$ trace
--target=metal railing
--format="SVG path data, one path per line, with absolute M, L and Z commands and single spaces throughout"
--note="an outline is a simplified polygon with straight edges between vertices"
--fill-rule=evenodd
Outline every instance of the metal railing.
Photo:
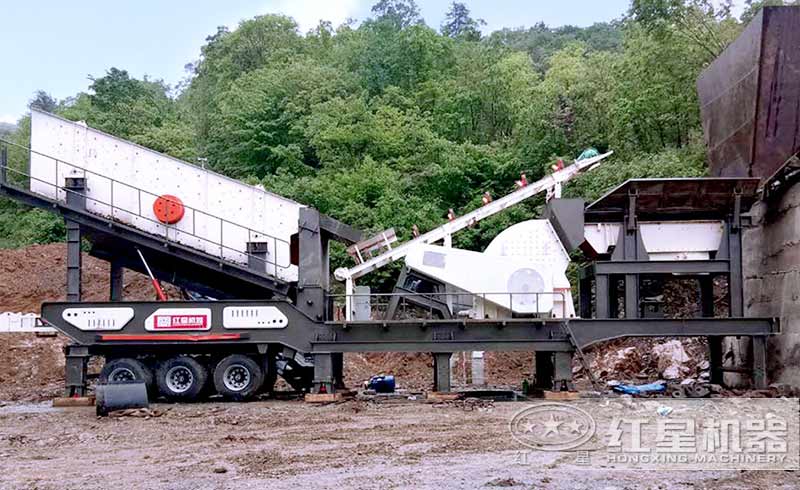
M 251 258 L 264 264 L 263 272 L 276 276 L 277 270 L 287 270 L 291 265 L 289 241 L 282 239 L 192 207 L 184 205 L 185 213 L 191 215 L 191 230 L 171 224 L 167 224 L 145 215 L 142 211 L 143 195 L 145 201 L 161 197 L 156 194 L 107 176 L 50 156 L 18 144 L 0 138 L 0 184 L 37 195 L 49 200 L 66 203 L 68 194 L 72 194 L 84 199 L 87 204 L 86 209 L 88 213 L 98 215 L 137 229 L 141 232 L 162 238 L 167 241 L 186 246 L 211 255 L 209 249 L 218 251 L 220 261 L 237 264 L 239 262 L 226 257 L 225 251 L 242 259 L 242 263 L 246 266 Z M 56 179 L 52 182 L 34 176 L 10 165 L 7 160 L 9 145 L 54 162 L 53 171 Z M 266 242 L 271 245 L 275 259 L 271 260 L 225 244 L 224 240 L 226 227 L 229 235 L 238 231 L 247 233 L 247 241 Z M 62 169 L 70 172 L 77 171 L 76 175 L 63 175 L 67 177 L 82 177 L 93 176 L 93 179 L 86 178 L 86 191 L 80 192 L 58 184 Z M 219 223 L 219 241 L 197 234 L 197 216 L 206 219 L 206 229 L 210 223 Z M 115 204 L 115 185 L 119 196 L 122 188 L 136 193 L 136 209 L 129 209 L 119 203 Z M 90 196 L 87 191 L 92 186 L 104 183 L 108 183 L 109 191 L 109 202 Z M 127 222 L 123 219 L 126 215 L 156 225 L 156 230 L 163 230 L 163 234 L 141 229 L 132 222 Z M 53 196 L 32 190 L 33 182 L 54 188 Z M 285 261 L 278 262 L 278 243 L 285 246 Z M 96 208 L 108 207 L 108 214 L 89 209 L 88 203 L 93 203 Z M 199 248 L 191 244 L 193 239 L 210 247 Z M 13 183 L 9 174 L 17 179 Z M 271 273 L 270 266 L 275 269 Z
M 331 309 L 331 321 L 347 321 L 347 307 L 351 308 L 350 319 L 368 320 L 417 319 L 440 319 L 439 314 L 445 312 L 454 318 L 476 318 L 476 300 L 483 300 L 483 305 L 492 304 L 497 306 L 497 312 L 504 312 L 507 316 L 493 316 L 492 319 L 510 319 L 516 315 L 528 315 L 533 314 L 550 318 L 567 318 L 567 305 L 565 292 L 561 291 L 551 292 L 478 292 L 412 293 L 338 294 L 329 295 L 328 299 Z M 542 297 L 546 297 L 551 301 L 543 301 Z M 363 307 L 365 311 L 356 311 Z

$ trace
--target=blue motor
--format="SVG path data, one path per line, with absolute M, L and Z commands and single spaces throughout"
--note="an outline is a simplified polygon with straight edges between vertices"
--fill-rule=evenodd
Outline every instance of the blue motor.
M 391 393 L 395 391 L 395 379 L 393 375 L 378 375 L 371 377 L 367 384 L 367 389 L 373 390 L 377 393 Z

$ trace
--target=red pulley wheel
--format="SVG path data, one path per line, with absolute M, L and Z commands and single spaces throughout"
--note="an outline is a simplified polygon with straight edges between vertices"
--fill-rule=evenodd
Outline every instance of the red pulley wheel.
M 160 195 L 155 201 L 153 205 L 153 210 L 155 215 L 160 222 L 167 224 L 174 224 L 180 221 L 183 217 L 185 213 L 185 208 L 183 203 L 178 197 L 171 195 Z

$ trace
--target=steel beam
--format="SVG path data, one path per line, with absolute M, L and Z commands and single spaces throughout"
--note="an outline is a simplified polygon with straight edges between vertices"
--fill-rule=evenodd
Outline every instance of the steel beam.
M 639 295 L 640 286 L 639 283 L 639 276 L 635 274 L 628 274 L 624 276 L 625 294 L 625 299 L 624 303 L 625 311 L 625 317 L 628 319 L 635 319 L 639 317 L 640 300 Z
M 701 306 L 701 315 L 705 318 L 712 318 L 715 316 L 714 293 L 714 276 L 702 276 L 698 278 L 699 290 L 699 298 Z
M 441 352 L 498 351 L 529 352 L 534 351 L 570 351 L 575 348 L 566 340 L 539 341 L 533 340 L 501 341 L 469 341 L 435 342 L 411 340 L 394 342 L 386 341 L 363 341 L 359 342 L 335 341 L 311 341 L 314 351 L 357 352 Z
M 611 282 L 609 276 L 606 274 L 595 274 L 595 314 L 597 318 L 605 319 L 610 317 L 610 299 L 609 295 Z
M 297 301 L 297 307 L 305 314 L 311 318 L 321 321 L 325 319 L 325 298 L 328 288 L 329 277 L 328 264 L 328 240 L 322 234 L 320 226 L 320 213 L 313 208 L 301 208 L 299 222 L 299 252 L 300 262 L 298 266 Z
M 730 297 L 730 316 L 735 317 L 744 317 L 743 277 L 741 252 L 742 253 L 741 230 L 735 230 L 732 225 L 730 230 L 728 234 L 729 238 L 730 267 L 728 288 Z
M 81 302 L 81 296 L 82 284 L 81 277 L 82 262 L 81 243 L 81 229 L 79 224 L 69 220 L 65 220 L 67 240 L 67 301 L 72 302 Z
M 606 320 L 594 319 L 578 319 L 569 321 L 578 346 L 584 348 L 596 343 L 617 338 L 632 337 L 664 337 L 668 336 L 687 337 L 720 336 L 764 336 L 773 335 L 779 332 L 777 319 L 767 318 L 717 318 L 711 319 L 696 318 L 692 319 L 654 319 L 624 320 L 610 319 Z
M 711 383 L 722 385 L 724 384 L 723 355 L 723 337 L 719 336 L 707 336 L 710 372 L 710 379 Z
M 315 351 L 347 352 L 451 352 L 483 350 L 492 351 L 508 350 L 513 351 L 571 351 L 573 348 L 561 326 L 562 320 L 541 320 L 525 319 L 503 320 L 451 320 L 414 320 L 347 322 L 328 322 L 328 332 L 311 341 Z
M 110 301 L 115 302 L 123 300 L 124 292 L 124 269 L 118 261 L 112 260 L 110 263 Z
M 67 248 L 67 300 L 71 302 L 80 302 L 82 285 L 81 282 L 81 269 L 82 263 L 81 242 L 82 237 L 80 224 L 71 220 L 65 220 Z M 66 201 L 67 205 L 76 209 L 85 210 L 86 200 L 84 193 L 85 189 L 85 179 L 78 177 L 68 177 L 65 179 Z
M 343 223 L 335 219 L 320 213 L 319 218 L 320 228 L 336 240 L 348 244 L 356 243 L 362 239 L 363 233 L 359 230 Z
M 767 389 L 767 339 L 763 336 L 754 336 L 751 341 L 753 352 L 752 359 L 753 365 L 752 378 L 753 384 L 755 389 Z
M 727 273 L 729 264 L 728 260 L 697 260 L 675 261 L 627 261 L 609 262 L 596 262 L 592 267 L 594 275 L 623 274 L 715 274 Z

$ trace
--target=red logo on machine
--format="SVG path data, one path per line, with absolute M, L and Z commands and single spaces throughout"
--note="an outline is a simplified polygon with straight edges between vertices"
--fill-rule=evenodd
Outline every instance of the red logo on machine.
M 154 315 L 154 330 L 168 330 L 172 329 L 189 330 L 206 330 L 208 325 L 208 318 L 204 315 Z

